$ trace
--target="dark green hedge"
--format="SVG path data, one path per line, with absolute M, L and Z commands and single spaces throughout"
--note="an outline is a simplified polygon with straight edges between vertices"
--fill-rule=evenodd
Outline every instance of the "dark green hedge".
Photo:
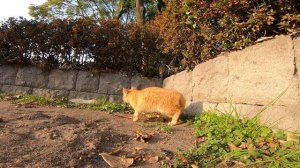
M 61 67 L 68 68 L 75 68 L 86 69 L 94 71 L 108 70 L 117 71 L 123 71 L 129 73 L 135 72 L 147 76 L 158 76 L 158 68 L 162 60 L 168 60 L 169 58 L 166 54 L 162 54 L 158 48 L 161 41 L 158 37 L 158 32 L 147 26 L 141 27 L 134 25 L 124 25 L 117 21 L 101 21 L 97 24 L 87 20 L 56 20 L 51 22 L 43 21 L 28 20 L 20 18 L 16 19 L 12 18 L 2 23 L 0 27 L 0 64 L 18 64 L 23 65 L 32 64 L 45 69 Z

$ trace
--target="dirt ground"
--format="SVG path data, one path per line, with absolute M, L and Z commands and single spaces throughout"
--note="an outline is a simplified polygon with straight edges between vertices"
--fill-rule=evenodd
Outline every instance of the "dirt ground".
M 141 167 L 145 168 L 156 167 L 161 167 L 163 162 L 170 162 L 174 161 L 174 155 L 178 149 L 187 150 L 194 146 L 195 140 L 192 134 L 193 131 L 186 123 L 172 127 L 173 133 L 170 134 L 157 131 L 153 123 L 149 122 L 133 122 L 131 118 L 132 114 L 126 114 L 118 113 L 110 114 L 106 112 L 78 109 L 69 109 L 57 107 L 37 106 L 19 106 L 10 102 L 5 101 L 0 103 L 0 167 L 86 167 L 91 168 L 95 167 L 104 168 L 109 167 L 108 165 L 99 154 L 102 153 L 109 153 L 115 156 L 130 158 L 134 159 L 133 164 L 129 167 Z

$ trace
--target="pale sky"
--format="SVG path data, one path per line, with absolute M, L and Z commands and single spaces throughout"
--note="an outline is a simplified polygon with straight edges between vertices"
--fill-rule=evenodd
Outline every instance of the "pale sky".
M 1 21 L 10 17 L 17 17 L 22 16 L 22 17 L 30 19 L 31 18 L 28 13 L 29 12 L 28 7 L 32 4 L 38 5 L 43 3 L 47 1 L 45 0 L 0 0 L 0 21 Z

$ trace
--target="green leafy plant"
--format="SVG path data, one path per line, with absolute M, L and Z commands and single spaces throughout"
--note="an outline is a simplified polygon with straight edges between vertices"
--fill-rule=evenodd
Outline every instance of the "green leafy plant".
M 86 108 L 94 110 L 101 110 L 111 112 L 121 112 L 128 111 L 130 110 L 126 104 L 122 103 L 117 103 L 109 102 L 106 98 L 102 97 L 98 99 L 97 99 L 96 103 L 92 104 L 80 105 Z
M 156 126 L 156 130 L 162 132 L 169 134 L 172 134 L 173 132 L 172 127 L 169 125 L 162 123 L 161 123 Z
M 165 123 L 157 122 L 147 122 L 143 123 L 143 126 L 149 128 L 153 128 L 158 131 L 161 132 L 169 134 L 172 134 L 173 132 L 173 130 L 171 126 Z
M 276 132 L 269 128 L 260 124 L 259 119 L 256 117 L 249 119 L 241 119 L 228 113 L 204 112 L 199 118 L 195 120 L 193 126 L 195 129 L 195 136 L 197 137 L 198 147 L 184 153 L 185 157 L 193 163 L 201 166 L 202 167 L 214 167 L 218 165 L 226 165 L 224 166 L 239 164 L 244 167 L 248 166 L 271 167 L 300 167 L 300 146 L 299 142 L 286 141 L 286 133 L 280 130 Z

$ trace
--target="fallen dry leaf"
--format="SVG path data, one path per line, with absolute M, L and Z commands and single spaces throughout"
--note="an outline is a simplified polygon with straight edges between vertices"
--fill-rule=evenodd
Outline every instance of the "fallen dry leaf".
M 117 149 L 109 153 L 111 155 L 115 155 L 121 153 L 121 152 L 123 149 L 124 148 L 120 148 L 118 149 Z
M 38 106 L 34 104 L 25 104 L 24 107 L 27 108 L 37 108 Z
M 269 40 L 275 38 L 273 37 L 262 37 L 258 39 L 257 38 L 256 43 L 258 43 Z
M 172 160 L 173 156 L 174 158 L 174 153 L 171 151 L 163 149 L 161 149 L 165 156 L 165 160 Z
M 22 166 L 22 160 L 19 159 L 15 161 L 15 166 L 20 167 Z
M 181 160 L 181 163 L 185 164 L 189 163 L 189 160 L 183 155 L 179 153 L 176 153 L 176 155 L 179 160 L 180 162 Z
M 146 156 L 142 159 L 145 161 L 152 164 L 157 163 L 159 161 L 159 157 L 157 156 Z
M 18 95 L 15 96 L 5 96 L 3 99 L 3 100 L 8 101 L 12 100 L 16 100 L 21 97 Z
M 144 149 L 145 148 L 139 147 L 135 147 L 133 148 L 137 151 L 140 151 Z
M 263 150 L 262 153 L 268 156 L 271 154 L 270 151 L 266 150 Z
M 248 144 L 244 142 L 243 141 L 239 147 L 242 149 L 247 149 L 248 148 Z
M 300 135 L 292 133 L 288 133 L 287 136 L 287 141 L 292 141 L 298 143 L 299 143 L 300 139 L 299 137 Z
M 255 150 L 257 148 L 253 145 L 255 144 L 250 143 L 248 144 L 247 145 L 247 149 L 250 150 Z
M 193 164 L 191 164 L 191 167 L 194 168 L 199 168 L 197 165 Z
M 124 158 L 116 156 L 111 155 L 107 153 L 102 153 L 98 155 L 101 155 L 104 160 L 110 167 L 115 168 L 127 168 L 131 165 L 133 164 L 134 160 L 133 158 Z
M 172 161 L 172 157 L 168 156 L 166 156 L 165 159 L 166 160 L 170 161 L 171 159 Z
M 277 149 L 278 145 L 277 143 L 273 142 L 269 142 L 268 145 L 270 148 Z
M 197 140 L 198 143 L 205 142 L 206 141 L 206 137 L 202 136 L 203 137 L 198 137 Z
M 22 107 L 22 104 L 18 104 L 14 107 L 18 108 Z
M 223 168 L 227 167 L 228 167 L 228 166 L 225 160 L 222 161 L 215 166 L 215 167 L 220 168 L 222 168 L 225 167 Z
M 135 160 L 142 160 L 144 156 L 144 154 L 128 154 L 127 153 L 126 158 L 133 158 Z
M 195 144 L 196 148 L 198 148 L 200 143 L 205 142 L 206 141 L 206 137 L 200 136 L 202 137 L 198 137 L 196 140 Z
M 135 140 L 140 141 L 146 143 L 148 142 L 150 138 L 152 138 L 155 134 L 155 132 L 147 133 L 142 133 L 139 131 L 137 131 L 136 134 L 136 138 L 134 138 Z
M 247 166 L 243 163 L 239 161 L 234 161 L 232 162 L 236 165 L 232 167 L 245 167 Z
M 263 141 L 260 141 L 260 142 L 256 144 L 260 147 L 264 146 L 267 142 Z
M 234 146 L 236 145 L 230 142 L 228 144 L 230 151 L 234 150 L 238 147 Z
M 279 143 L 282 144 L 286 143 L 288 141 L 282 140 L 278 140 Z
M 85 143 L 85 147 L 88 147 L 86 148 L 92 150 L 96 149 L 96 143 L 91 141 L 89 141 Z
M 159 141 L 160 144 L 165 144 L 169 141 L 167 140 L 162 140 L 164 141 Z

